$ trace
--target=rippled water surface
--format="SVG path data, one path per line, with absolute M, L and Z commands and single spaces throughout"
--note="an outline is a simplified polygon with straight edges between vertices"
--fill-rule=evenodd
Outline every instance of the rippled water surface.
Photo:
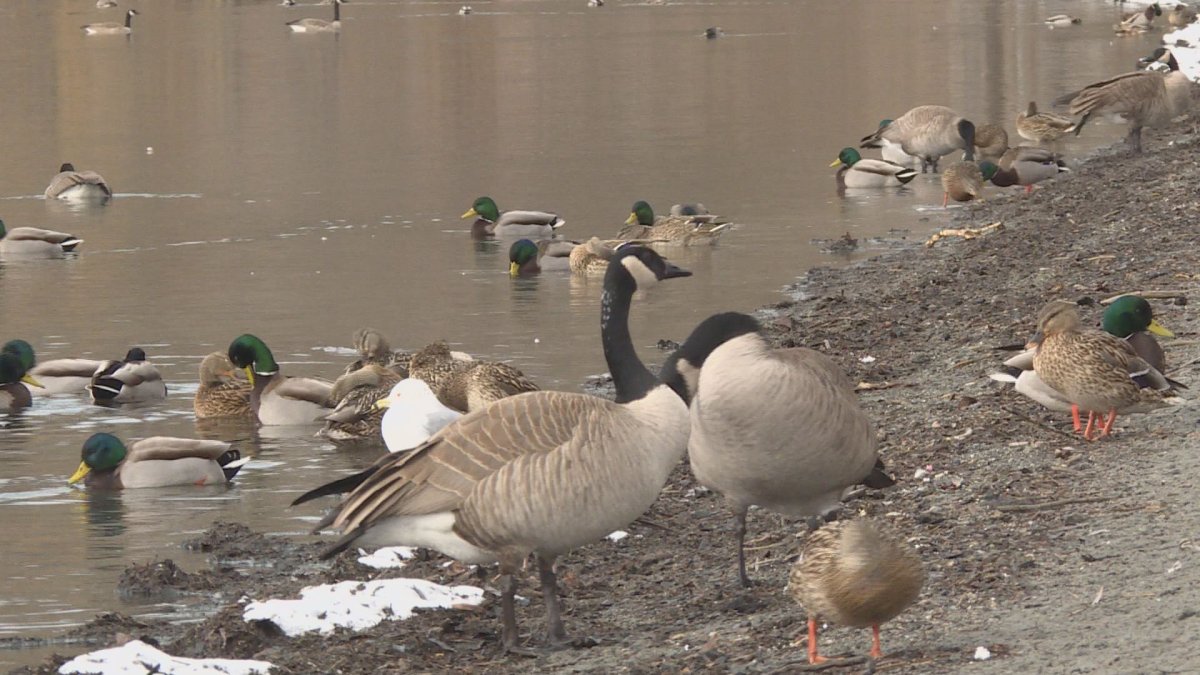
M 70 356 L 117 358 L 131 345 L 143 346 L 170 382 L 170 396 L 162 405 L 117 409 L 90 407 L 77 397 L 41 399 L 26 413 L 0 419 L 0 636 L 54 636 L 104 610 L 188 618 L 187 606 L 135 604 L 117 597 L 114 583 L 127 563 L 169 557 L 189 568 L 204 562 L 178 545 L 216 520 L 236 520 L 273 533 L 303 533 L 317 510 L 284 510 L 291 497 L 328 477 L 369 464 L 378 450 L 345 451 L 311 437 L 316 428 L 270 429 L 196 424 L 190 411 L 199 357 L 246 331 L 262 336 L 288 373 L 333 377 L 348 359 L 349 336 L 358 326 L 375 326 L 398 347 L 415 348 L 440 337 L 475 355 L 510 360 L 546 388 L 575 389 L 586 375 L 605 371 L 598 335 L 599 282 L 552 274 L 521 281 L 507 277 L 506 245 L 470 242 L 460 215 L 477 195 L 490 194 L 505 208 L 546 209 L 564 215 L 570 237 L 612 236 L 637 198 L 666 210 L 675 201 L 698 201 L 742 224 L 714 249 L 677 251 L 672 258 L 696 276 L 666 283 L 634 304 L 633 334 L 648 362 L 662 359 L 652 346 L 659 337 L 681 339 L 697 321 L 716 310 L 752 308 L 781 299 L 780 289 L 813 265 L 842 263 L 880 251 L 876 244 L 844 258 L 823 254 L 810 240 L 849 232 L 863 239 L 901 228 L 921 238 L 945 219 L 936 178 L 923 175 L 909 189 L 837 196 L 829 161 L 884 119 L 921 103 L 946 103 L 979 122 L 1011 120 L 1030 98 L 1041 100 L 1130 67 L 1154 46 L 1158 36 L 1115 40 L 1109 3 L 907 1 L 671 3 L 663 7 L 618 2 L 587 10 L 584 0 L 473 1 L 474 15 L 456 16 L 460 2 L 354 2 L 344 7 L 341 35 L 291 35 L 284 21 L 330 13 L 327 7 L 280 8 L 273 1 L 142 3 L 131 38 L 83 37 L 79 25 L 121 16 L 83 1 L 44 1 L 0 6 L 3 158 L 0 162 L 0 215 L 10 227 L 32 225 L 70 232 L 86 239 L 77 257 L 58 261 L 0 262 L 0 340 L 24 337 L 47 359 Z M 242 440 L 257 455 L 231 488 L 182 488 L 95 495 L 65 485 L 84 438 L 98 429 L 130 439 L 161 434 Z M 119 195 L 104 207 L 75 209 L 39 197 L 62 161 L 101 171 Z M 1078 153 L 1120 135 L 1121 128 L 1099 124 L 1069 149 Z M 1068 9 L 1085 17 L 1081 27 L 1047 31 L 1039 19 Z M 37 661 L 40 652 L 0 651 L 0 666 Z M 700 36 L 711 25 L 723 26 L 727 37 L 709 42 Z

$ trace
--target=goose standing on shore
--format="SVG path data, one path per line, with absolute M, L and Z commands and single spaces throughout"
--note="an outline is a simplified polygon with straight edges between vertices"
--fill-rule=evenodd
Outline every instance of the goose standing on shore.
M 1047 386 L 1061 394 L 1076 409 L 1088 412 L 1088 420 L 1083 432 L 1084 440 L 1096 440 L 1110 434 L 1118 412 L 1148 410 L 1182 402 L 1173 393 L 1171 383 L 1160 373 L 1143 360 L 1129 343 L 1102 331 L 1084 330 L 1074 302 L 1055 301 L 1048 304 L 1039 312 L 1038 331 L 1043 336 L 1033 358 L 1034 370 Z M 1096 434 L 1092 434 L 1094 424 L 1098 430 Z
M 975 125 L 950 108 L 937 105 L 927 105 L 914 108 L 862 139 L 861 148 L 881 148 L 885 140 L 900 144 L 905 153 L 922 158 L 922 173 L 928 171 L 937 172 L 939 159 L 957 149 L 964 150 L 964 160 L 970 161 L 974 160 L 975 136 Z
M 470 209 L 463 214 L 461 218 L 475 218 L 472 224 L 471 236 L 476 239 L 487 239 L 493 237 L 533 237 L 552 238 L 557 229 L 565 225 L 565 221 L 556 214 L 538 211 L 508 211 L 501 213 L 492 197 L 483 196 L 476 199 Z
M 713 315 L 700 323 L 662 368 L 661 379 L 690 403 L 691 429 L 687 455 L 697 481 L 723 494 L 735 518 L 739 580 L 749 587 L 744 548 L 747 512 L 751 504 L 792 517 L 819 518 L 838 509 L 844 488 L 861 483 L 880 488 L 895 483 L 881 471 L 874 425 L 858 404 L 851 380 L 826 356 L 806 348 L 772 348 L 754 317 L 731 312 Z
M 84 241 L 73 235 L 39 228 L 21 227 L 8 230 L 2 220 L 0 220 L 0 255 L 7 257 L 38 258 L 61 258 L 66 253 L 74 252 L 75 248 Z
M 1079 91 L 1060 97 L 1059 102 L 1069 104 L 1070 115 L 1081 115 L 1074 131 L 1078 136 L 1087 122 L 1093 115 L 1103 113 L 1121 114 L 1130 123 L 1126 142 L 1134 153 L 1141 153 L 1141 132 L 1144 127 L 1162 126 L 1188 109 L 1191 103 L 1191 92 L 1193 84 L 1185 74 L 1179 70 L 1179 64 L 1169 49 L 1159 47 L 1148 57 L 1140 59 L 1141 64 L 1166 63 L 1169 69 L 1167 73 L 1136 71 L 1091 84 Z
M 333 20 L 329 21 L 313 18 L 307 18 L 290 21 L 286 23 L 292 32 L 301 33 L 336 32 L 340 31 L 340 6 L 346 0 L 334 0 L 333 4 L 334 10 Z
M 604 355 L 616 386 L 616 402 L 580 393 L 537 391 L 506 398 L 456 420 L 410 453 L 387 456 L 364 472 L 330 483 L 300 497 L 295 504 L 330 493 L 353 490 L 339 506 L 316 527 L 341 529 L 344 535 L 322 555 L 327 559 L 350 546 L 404 545 L 429 547 L 469 564 L 500 563 L 502 643 L 507 651 L 517 650 L 518 634 L 515 610 L 516 576 L 531 552 L 536 558 L 546 611 L 549 643 L 557 645 L 567 642 L 554 568 L 556 557 L 602 538 L 638 518 L 654 501 L 687 447 L 689 424 L 686 404 L 642 365 L 630 337 L 628 319 L 632 296 L 661 280 L 689 275 L 647 248 L 634 246 L 621 251 L 608 267 L 601 302 L 601 336 Z
M 788 589 L 808 614 L 808 660 L 815 665 L 828 659 L 819 655 L 817 640 L 818 619 L 852 627 L 873 629 L 872 659 L 882 658 L 879 626 L 902 612 L 916 600 L 924 583 L 925 572 L 919 556 L 899 539 L 868 520 L 859 520 L 832 523 L 808 535 L 799 560 L 791 570 Z
M 227 351 L 228 358 L 236 366 L 244 369 L 252 387 L 251 405 L 260 424 L 267 426 L 312 424 L 334 407 L 329 399 L 333 383 L 316 378 L 290 377 L 283 375 L 270 350 L 261 339 L 251 334 L 243 334 L 232 342 Z
M 130 9 L 126 12 L 124 24 L 113 22 L 101 22 L 80 26 L 86 35 L 129 35 L 132 31 L 131 24 L 133 15 L 134 16 L 140 13 L 134 9 Z
M 883 160 L 911 169 L 920 170 L 922 166 L 922 158 L 906 153 L 901 144 L 882 137 L 878 139 L 878 147 L 881 152 L 881 156 Z M 893 122 L 891 119 L 883 119 L 878 126 L 880 131 Z
M 87 170 L 77 171 L 70 162 L 61 164 L 60 171 L 51 180 L 44 192 L 45 198 L 49 199 L 53 198 L 72 201 L 104 201 L 112 197 L 112 191 L 102 176 L 95 171 Z

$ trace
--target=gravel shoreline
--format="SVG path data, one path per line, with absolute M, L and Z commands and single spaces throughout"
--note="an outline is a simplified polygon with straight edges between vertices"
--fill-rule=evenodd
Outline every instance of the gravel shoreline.
M 1195 382 L 1198 322 L 1187 303 L 1197 288 L 1199 250 L 1192 243 L 1200 219 L 1198 139 L 1189 120 L 1145 138 L 1146 155 L 1129 156 L 1119 143 L 1027 197 L 1013 194 L 959 210 L 952 226 L 975 228 L 998 222 L 1004 226 L 972 240 L 943 239 L 933 246 L 901 249 L 848 268 L 811 270 L 797 287 L 798 300 L 774 307 L 766 327 L 778 343 L 818 348 L 840 363 L 860 386 L 862 401 L 884 434 L 883 456 L 899 485 L 854 498 L 846 508 L 887 522 L 920 551 L 930 575 L 918 604 L 882 630 L 886 657 L 877 664 L 852 661 L 832 672 L 956 673 L 1059 672 L 1195 672 L 1192 638 L 1200 628 L 1200 455 L 1196 405 L 1118 419 L 1115 437 L 1092 445 L 1070 435 L 1069 419 L 1046 412 L 985 376 L 1003 358 L 991 347 L 1025 339 L 1037 308 L 1053 297 L 1092 302 L 1126 291 L 1167 290 L 1175 297 L 1152 300 L 1158 319 L 1180 337 L 1165 344 L 1173 378 Z M 474 572 L 433 553 L 420 556 L 400 571 L 373 572 L 345 553 L 330 565 L 314 560 L 320 545 L 261 535 L 234 524 L 219 525 L 190 546 L 210 552 L 212 569 L 188 574 L 166 561 L 129 568 L 120 591 L 145 597 L 190 596 L 219 604 L 211 618 L 190 625 L 144 622 L 110 613 L 71 633 L 71 639 L 96 648 L 130 637 L 153 639 L 172 655 L 263 659 L 277 664 L 277 672 L 796 672 L 804 669 L 804 613 L 782 589 L 803 537 L 804 524 L 752 511 L 747 545 L 756 586 L 746 592 L 737 587 L 731 521 L 719 496 L 698 487 L 682 465 L 647 516 L 664 529 L 634 526 L 624 541 L 601 542 L 560 559 L 567 629 L 597 644 L 528 658 L 500 655 L 495 593 L 478 610 L 432 610 L 361 632 L 286 639 L 269 625 L 242 622 L 238 598 L 295 597 L 302 585 L 411 575 L 445 584 L 480 584 Z M 870 632 L 831 626 L 822 633 L 821 653 L 865 657 Z M 518 591 L 530 598 L 518 617 L 534 648 L 542 644 L 543 611 L 533 572 Z M 13 672 L 54 672 L 62 657 L 43 665 Z M 1085 321 L 1098 322 L 1100 309 L 1084 306 Z M 992 655 L 986 662 L 973 658 L 981 645 Z

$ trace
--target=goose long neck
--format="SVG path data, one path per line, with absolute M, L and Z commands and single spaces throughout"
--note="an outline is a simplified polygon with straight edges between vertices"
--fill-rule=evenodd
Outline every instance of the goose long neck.
M 335 0 L 334 5 L 334 22 L 340 21 L 340 1 Z
M 612 275 L 611 283 L 606 285 L 601 301 L 601 332 L 604 355 L 616 388 L 616 403 L 625 403 L 642 398 L 660 383 L 657 378 L 647 369 L 638 356 L 631 340 L 628 322 L 631 300 L 634 290 L 633 279 L 625 275 Z
M 125 20 L 125 24 L 124 24 L 126 28 L 131 28 L 131 23 L 133 15 L 131 12 L 127 12 Z

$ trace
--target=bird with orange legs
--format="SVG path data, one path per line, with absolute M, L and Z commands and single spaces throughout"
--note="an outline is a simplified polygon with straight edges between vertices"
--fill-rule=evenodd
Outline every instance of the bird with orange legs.
M 800 559 L 791 569 L 788 589 L 808 613 L 808 660 L 815 665 L 828 660 L 819 654 L 817 639 L 818 619 L 859 628 L 871 627 L 874 633 L 870 656 L 876 659 L 883 657 L 879 626 L 900 614 L 916 600 L 925 580 L 925 572 L 919 556 L 900 540 L 871 521 L 859 519 L 829 523 L 808 535 Z

